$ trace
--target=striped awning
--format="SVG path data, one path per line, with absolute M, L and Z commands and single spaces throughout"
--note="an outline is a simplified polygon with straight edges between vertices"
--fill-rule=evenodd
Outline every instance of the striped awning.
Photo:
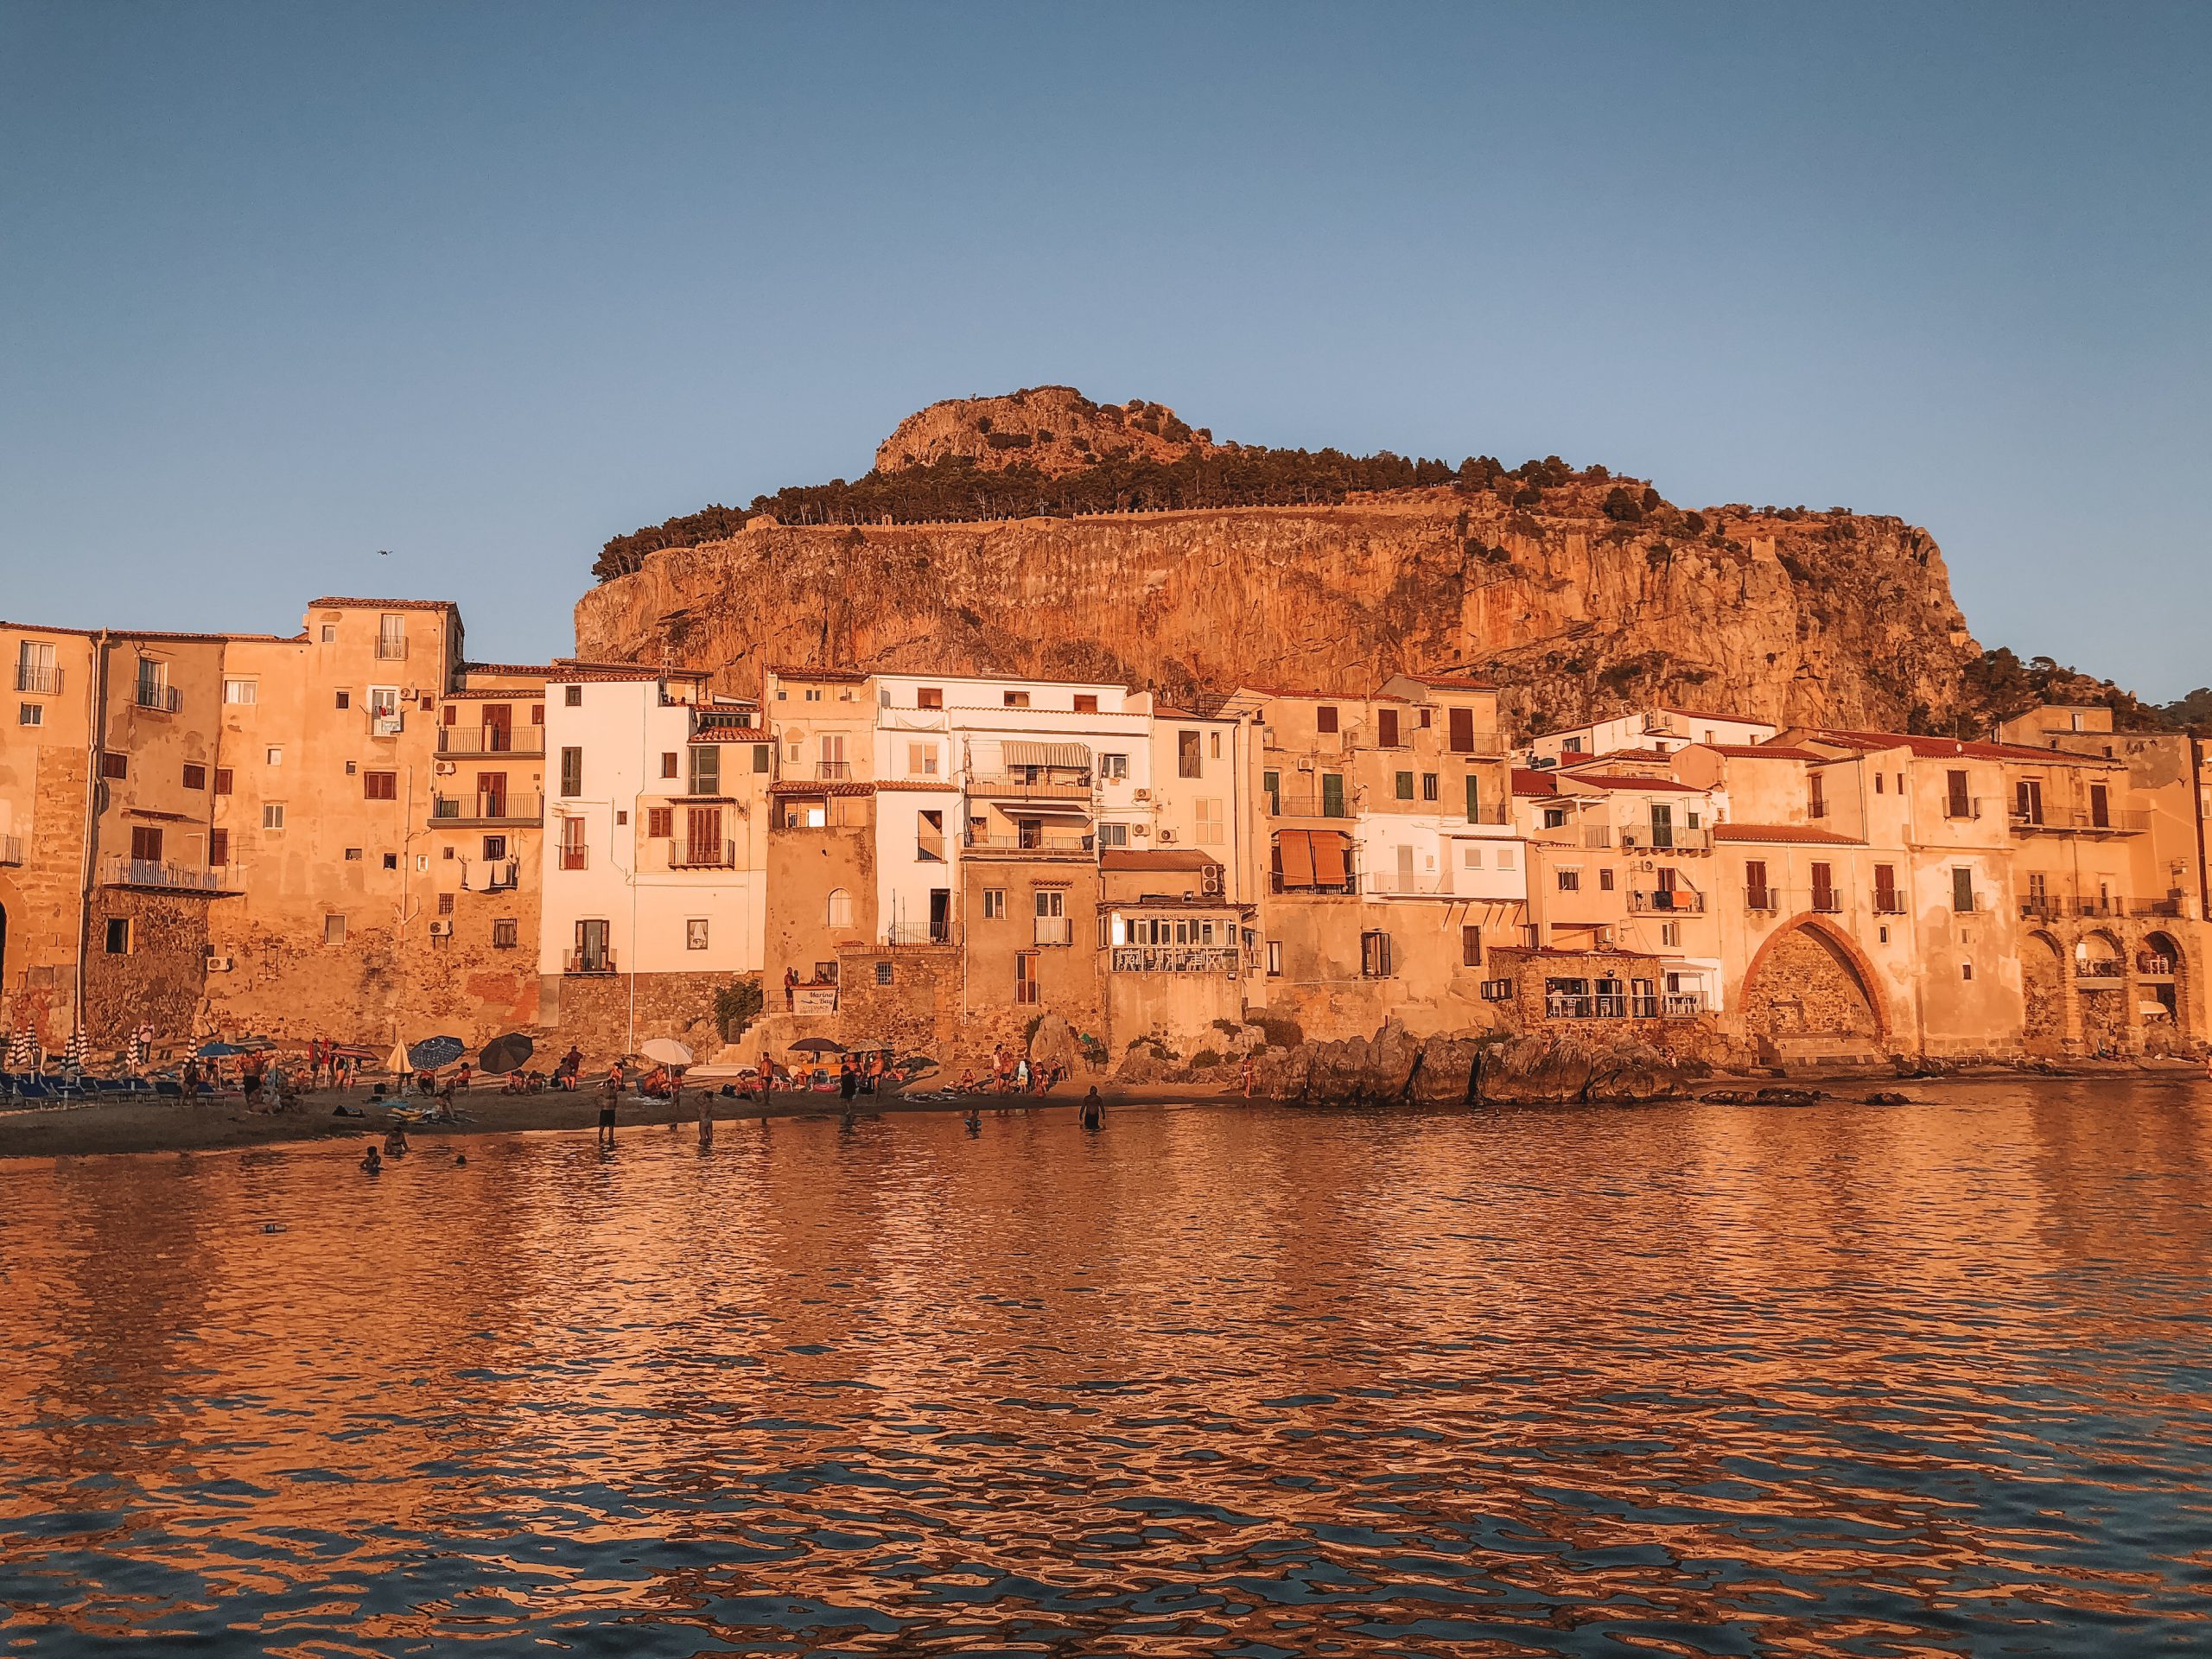
M 1092 763 L 1091 753 L 1085 745 L 1075 743 L 1051 743 L 1009 739 L 1001 743 L 1002 764 L 1007 767 L 1040 766 L 1089 769 Z

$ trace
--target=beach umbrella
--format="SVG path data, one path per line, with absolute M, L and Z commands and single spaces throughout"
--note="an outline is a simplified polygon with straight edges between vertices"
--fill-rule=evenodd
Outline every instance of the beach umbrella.
M 87 1046 L 86 1033 L 80 1026 L 73 1029 L 65 1049 L 61 1062 L 64 1069 L 81 1070 L 84 1065 Z
M 520 1068 L 534 1053 L 534 1045 L 530 1038 L 518 1032 L 498 1037 L 484 1046 L 480 1054 L 480 1066 L 488 1075 L 502 1075 Z
M 466 1046 L 460 1039 L 448 1035 L 440 1035 L 423 1039 L 406 1051 L 406 1059 L 417 1070 L 435 1071 L 459 1059 L 465 1052 Z
M 410 1070 L 407 1049 L 403 1042 L 396 1040 L 385 1062 L 385 1069 L 396 1077 L 404 1076 Z
M 384 1052 L 372 1045 L 364 1044 L 341 1044 L 334 1046 L 332 1052 L 334 1056 L 359 1061 L 376 1061 Z
M 692 1052 L 683 1045 L 671 1039 L 661 1038 L 650 1040 L 643 1045 L 639 1052 L 643 1057 L 664 1065 L 685 1068 L 694 1063 Z
M 4 1065 L 9 1071 L 22 1071 L 29 1069 L 33 1059 L 34 1037 L 30 1027 L 27 1023 L 11 1037 L 6 1053 Z
M 217 1058 L 232 1057 L 245 1052 L 240 1046 L 219 1039 L 212 1039 L 200 1046 L 197 1051 L 198 1057 L 203 1058 Z
M 826 1038 L 804 1038 L 793 1042 L 788 1046 L 789 1052 L 818 1055 L 846 1052 L 843 1046 Z

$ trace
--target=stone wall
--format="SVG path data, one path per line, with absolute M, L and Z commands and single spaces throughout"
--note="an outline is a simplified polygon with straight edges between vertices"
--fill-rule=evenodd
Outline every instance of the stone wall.
M 93 893 L 84 1026 L 94 1049 L 122 1046 L 142 1022 L 150 1024 L 160 1039 L 193 1034 L 207 951 L 208 899 L 102 887 Z M 109 921 L 120 919 L 129 924 L 129 950 L 115 955 L 105 949 Z
M 1878 1039 L 1882 1027 L 1857 974 L 1835 944 L 1813 929 L 1801 926 L 1778 938 L 1757 964 L 1740 993 L 1742 1018 L 1746 1032 L 1755 1038 L 1824 1037 Z
M 657 1038 L 671 1038 L 687 1046 L 702 1061 L 714 1057 L 722 1044 L 715 1011 L 717 990 L 744 979 L 742 975 L 703 972 L 638 975 L 565 976 L 546 981 L 540 995 L 542 1016 L 552 1031 L 540 1048 L 563 1053 L 572 1043 L 583 1050 L 588 1060 L 602 1063 Z

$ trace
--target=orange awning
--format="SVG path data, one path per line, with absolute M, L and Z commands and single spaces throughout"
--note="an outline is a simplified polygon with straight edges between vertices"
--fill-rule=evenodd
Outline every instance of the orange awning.
M 1344 885 L 1347 880 L 1345 837 L 1338 832 L 1308 831 L 1316 884 L 1325 887 Z
M 1282 883 L 1285 888 L 1310 887 L 1314 882 L 1313 832 L 1300 830 L 1283 830 L 1279 836 Z

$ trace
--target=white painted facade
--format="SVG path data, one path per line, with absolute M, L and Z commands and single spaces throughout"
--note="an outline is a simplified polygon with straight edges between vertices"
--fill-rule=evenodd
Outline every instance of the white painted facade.
M 1530 757 L 1555 763 L 1578 756 L 1586 757 L 1630 750 L 1657 750 L 1670 753 L 1690 744 L 1751 745 L 1765 742 L 1777 735 L 1779 728 L 1770 722 L 1714 713 L 1682 710 L 1659 707 L 1554 732 L 1532 739 L 1528 747 Z
M 571 683 L 549 677 L 546 692 L 546 817 L 543 849 L 539 972 L 645 974 L 757 972 L 763 963 L 770 736 L 762 729 L 754 741 L 735 723 L 751 706 L 709 700 L 697 680 L 677 677 L 610 678 L 597 675 Z M 695 733 L 732 740 L 694 742 Z

